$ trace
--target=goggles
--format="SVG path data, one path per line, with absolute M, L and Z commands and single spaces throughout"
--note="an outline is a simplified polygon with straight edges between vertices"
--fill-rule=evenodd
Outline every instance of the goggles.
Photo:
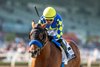
M 44 19 L 47 21 L 53 21 L 55 19 Z
M 46 19 L 46 21 L 53 21 L 53 19 Z

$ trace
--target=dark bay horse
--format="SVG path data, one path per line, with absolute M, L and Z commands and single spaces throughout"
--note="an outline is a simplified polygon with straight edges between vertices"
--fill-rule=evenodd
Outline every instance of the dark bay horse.
M 34 43 L 31 45 L 29 50 L 30 50 L 31 53 L 32 51 L 32 63 L 31 67 L 61 67 L 62 59 L 62 55 L 61 50 L 58 49 L 55 45 L 55 44 L 50 41 L 49 40 L 48 35 L 46 29 L 43 28 L 35 24 L 34 25 L 33 27 L 32 25 L 33 28 L 31 32 L 30 31 L 30 36 L 29 36 L 31 40 L 36 40 L 36 41 L 37 43 L 36 42 L 34 45 Z M 80 53 L 78 48 L 74 42 L 70 40 L 67 40 L 67 41 L 72 48 L 74 52 L 76 57 L 69 61 L 67 65 L 64 66 L 66 67 L 80 67 Z M 36 44 L 38 43 L 42 43 L 39 45 Z

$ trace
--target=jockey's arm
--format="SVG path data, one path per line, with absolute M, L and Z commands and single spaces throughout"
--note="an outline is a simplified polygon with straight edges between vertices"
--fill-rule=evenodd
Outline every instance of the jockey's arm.
M 63 29 L 62 21 L 59 20 L 57 26 L 57 35 L 55 36 L 54 37 L 58 39 L 62 37 L 63 33 L 62 31 Z
M 38 24 L 45 24 L 45 20 L 43 16 L 41 16 L 38 22 Z
M 40 19 L 38 23 L 39 24 L 43 24 L 43 23 Z
M 62 31 L 63 29 L 62 20 L 59 20 L 58 18 L 57 23 L 58 21 L 56 30 L 57 34 L 54 36 L 53 37 L 54 39 L 58 39 L 62 37 L 63 33 Z M 40 19 L 38 23 L 39 24 L 46 24 L 44 20 L 42 19 L 43 20 Z

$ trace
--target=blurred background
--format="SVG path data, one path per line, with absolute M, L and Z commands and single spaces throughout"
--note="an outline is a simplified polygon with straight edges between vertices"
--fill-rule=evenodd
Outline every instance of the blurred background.
M 28 50 L 29 46 L 28 44 L 29 42 L 28 35 L 31 29 L 31 23 L 33 19 L 36 22 L 38 22 L 39 18 L 36 13 L 35 9 L 33 8 L 36 6 L 38 10 L 40 16 L 41 16 L 43 11 L 46 8 L 44 7 L 50 6 L 54 7 L 57 11 L 61 15 L 63 19 L 64 29 L 63 31 L 64 33 L 63 37 L 66 39 L 71 39 L 75 41 L 77 43 L 81 53 L 81 57 L 82 61 L 81 62 L 82 66 L 89 67 L 100 67 L 100 29 L 100 0 L 0 0 L 0 67 L 10 66 L 14 67 L 16 64 L 25 65 L 26 67 L 30 67 L 30 62 L 31 60 L 30 55 L 27 50 Z M 24 62 L 25 64 L 22 63 Z

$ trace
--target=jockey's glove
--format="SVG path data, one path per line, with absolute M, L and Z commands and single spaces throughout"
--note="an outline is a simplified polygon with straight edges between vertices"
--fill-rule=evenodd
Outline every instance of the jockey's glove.
M 53 38 L 55 37 L 48 35 L 49 40 L 52 41 L 52 39 L 55 39 Z

